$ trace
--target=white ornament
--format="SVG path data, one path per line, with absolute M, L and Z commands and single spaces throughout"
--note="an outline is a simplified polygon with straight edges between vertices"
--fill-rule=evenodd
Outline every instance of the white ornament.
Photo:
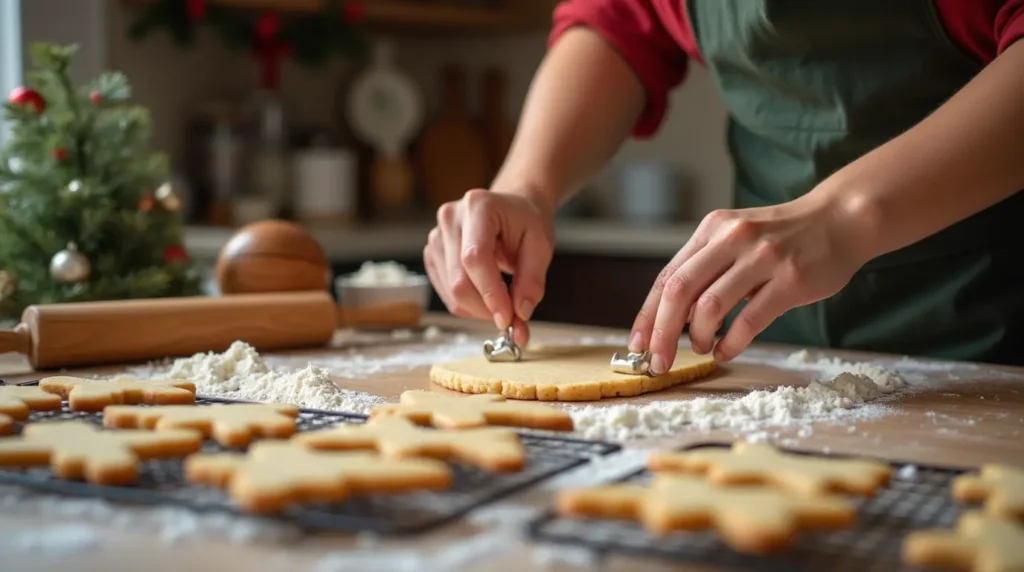
M 375 45 L 373 63 L 353 82 L 347 108 L 349 122 L 358 136 L 375 147 L 380 156 L 397 157 L 415 134 L 424 117 L 424 104 L 416 84 L 394 64 L 394 46 L 390 40 L 381 40 Z
M 91 264 L 86 256 L 79 252 L 74 242 L 68 244 L 66 249 L 59 252 L 52 257 L 50 264 L 50 273 L 53 279 L 63 283 L 70 283 L 81 282 L 87 280 L 91 273 Z
M 73 194 L 79 192 L 81 189 L 82 185 L 80 181 L 76 179 L 77 180 L 73 180 L 69 183 L 67 188 L 68 192 Z

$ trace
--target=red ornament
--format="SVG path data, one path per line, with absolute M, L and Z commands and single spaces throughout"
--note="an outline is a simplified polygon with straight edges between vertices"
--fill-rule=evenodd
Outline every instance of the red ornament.
M 280 30 L 281 20 L 279 14 L 270 12 L 262 14 L 257 22 L 256 31 L 257 38 L 263 42 L 267 42 L 276 38 Z
M 92 91 L 89 96 L 90 100 L 93 104 L 93 105 L 97 106 L 101 104 L 103 100 L 102 95 L 96 91 Z
M 183 246 L 179 244 L 175 244 L 167 247 L 164 252 L 163 257 L 164 261 L 168 263 L 172 263 L 184 261 L 188 259 L 188 255 Z
M 353 24 L 360 22 L 366 17 L 366 8 L 362 2 L 351 2 L 345 4 L 343 8 L 343 19 L 347 22 Z
M 155 208 L 156 204 L 155 198 L 150 194 L 148 194 L 139 201 L 138 209 L 142 212 L 150 212 Z
M 9 96 L 9 103 L 20 106 L 30 106 L 34 108 L 37 114 L 41 114 L 45 111 L 46 105 L 44 99 L 37 91 L 24 87 L 19 87 L 12 90 Z
M 64 147 L 57 147 L 51 152 L 54 158 L 59 161 L 64 161 L 68 158 L 69 154 L 68 150 Z
M 205 19 L 207 12 L 207 0 L 187 0 L 186 7 L 187 14 L 190 21 L 197 22 Z

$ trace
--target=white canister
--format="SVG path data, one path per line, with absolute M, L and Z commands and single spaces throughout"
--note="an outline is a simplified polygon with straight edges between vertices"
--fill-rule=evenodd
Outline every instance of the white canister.
M 349 220 L 355 216 L 357 196 L 357 160 L 353 153 L 345 149 L 315 147 L 296 153 L 295 158 L 295 187 L 294 212 L 297 219 L 308 222 L 337 222 Z
M 680 195 L 684 190 L 674 166 L 664 162 L 633 162 L 622 167 L 619 174 L 619 201 L 622 217 L 627 221 L 641 223 L 668 223 L 677 220 L 679 213 L 679 207 L 682 202 Z

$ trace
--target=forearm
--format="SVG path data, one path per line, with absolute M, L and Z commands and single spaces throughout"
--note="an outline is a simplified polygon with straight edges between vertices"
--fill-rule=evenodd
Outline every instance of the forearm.
M 628 136 L 644 108 L 646 97 L 642 84 L 623 58 L 594 31 L 582 27 L 570 30 L 553 46 L 536 74 L 525 102 L 518 129 L 508 156 L 492 185 L 493 191 L 531 193 L 538 197 L 553 211 L 561 200 L 576 192 L 599 172 Z
M 838 202 L 859 238 L 860 254 L 869 259 L 914 243 L 1009 197 L 1024 188 L 1024 41 L 1018 41 L 999 56 L 969 83 L 930 116 L 908 131 L 840 170 L 807 196 L 810 201 L 819 198 Z

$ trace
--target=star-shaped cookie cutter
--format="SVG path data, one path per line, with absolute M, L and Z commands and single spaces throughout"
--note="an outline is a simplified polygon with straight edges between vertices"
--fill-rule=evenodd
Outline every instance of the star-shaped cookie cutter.
M 613 372 L 625 374 L 651 376 L 650 369 L 651 354 L 648 350 L 643 352 L 629 352 L 626 356 L 622 356 L 617 352 L 613 354 L 610 365 Z
M 483 346 L 485 358 L 492 362 L 512 362 L 519 361 L 522 356 L 522 349 L 514 342 L 513 330 L 510 325 L 501 336 L 500 334 L 496 339 L 485 341 Z

